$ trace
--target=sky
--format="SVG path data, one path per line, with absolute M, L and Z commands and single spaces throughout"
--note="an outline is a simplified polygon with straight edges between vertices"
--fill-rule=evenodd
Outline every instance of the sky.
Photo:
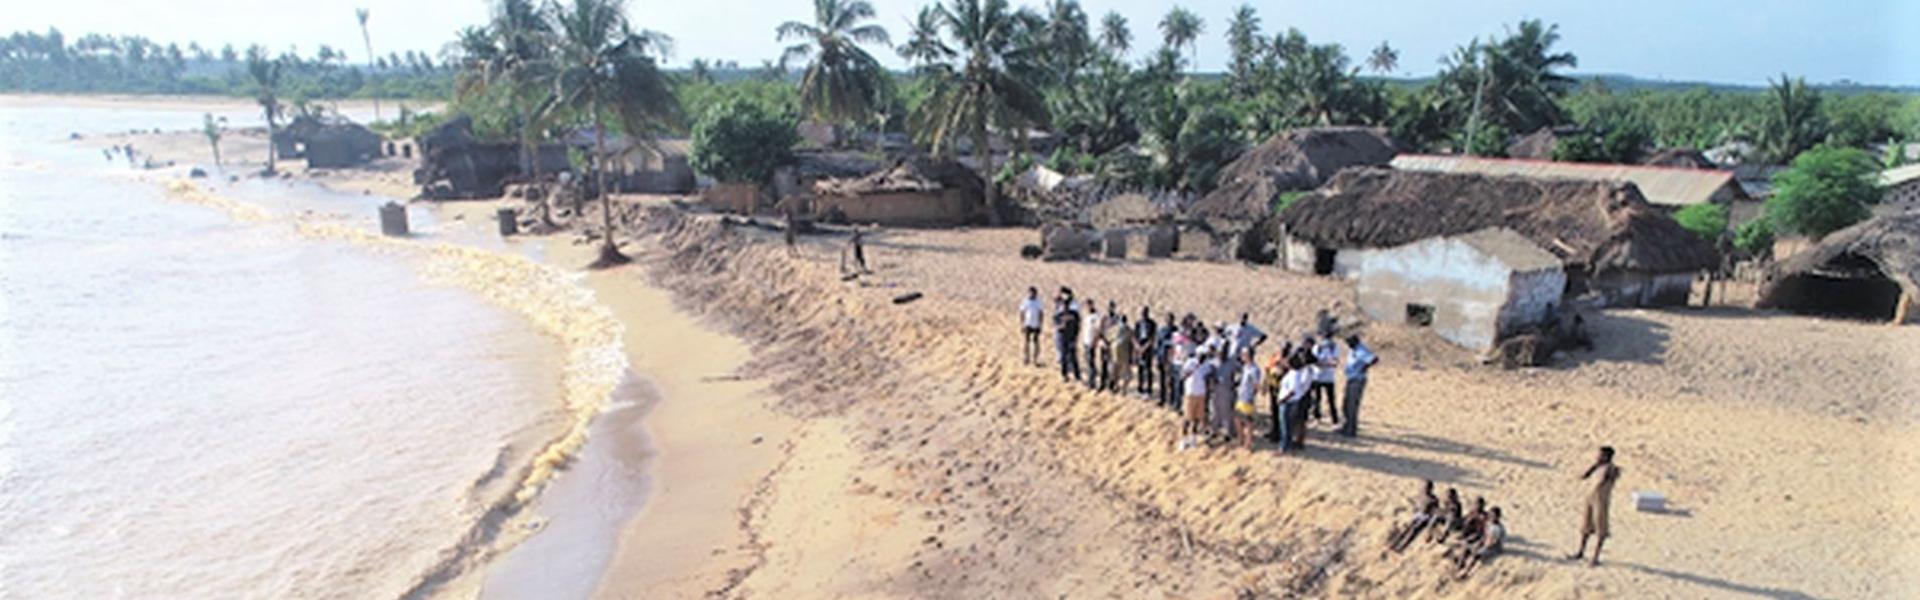
M 1340 42 L 1357 62 L 1383 40 L 1400 51 L 1400 76 L 1432 75 L 1445 52 L 1474 38 L 1496 36 L 1522 18 L 1536 18 L 1559 25 L 1562 49 L 1578 55 L 1578 73 L 1628 74 L 1639 78 L 1758 85 L 1785 72 L 1820 84 L 1846 80 L 1870 84 L 1920 86 L 1920 0 L 1470 0 L 1264 0 L 1254 3 L 1268 35 L 1295 26 L 1317 43 Z M 5 30 L 58 28 L 71 38 L 83 33 L 138 34 L 163 42 L 198 42 L 206 46 L 264 44 L 279 50 L 294 45 L 305 55 L 326 43 L 361 61 L 364 54 L 353 8 L 368 7 L 375 53 L 414 50 L 438 53 L 460 28 L 485 21 L 489 5 L 483 0 L 312 0 L 265 2 L 258 0 L 178 0 L 134 3 L 123 0 L 22 1 L 6 10 Z M 669 65 L 683 65 L 695 58 L 732 60 L 750 68 L 778 55 L 782 45 L 773 34 L 779 22 L 811 18 L 809 0 L 630 0 L 627 12 L 636 26 L 667 33 L 677 41 Z M 1130 21 L 1138 58 L 1160 41 L 1156 23 L 1174 4 L 1171 0 L 1081 0 L 1095 26 L 1106 11 L 1117 11 Z M 1228 55 L 1224 35 L 1228 16 L 1245 0 L 1182 0 L 1206 22 L 1198 53 L 1202 71 L 1222 71 Z M 911 15 L 929 0 L 872 0 L 880 23 L 901 42 Z M 890 49 L 869 49 L 891 67 L 905 66 Z M 1043 0 L 1014 0 L 1014 5 L 1042 6 Z

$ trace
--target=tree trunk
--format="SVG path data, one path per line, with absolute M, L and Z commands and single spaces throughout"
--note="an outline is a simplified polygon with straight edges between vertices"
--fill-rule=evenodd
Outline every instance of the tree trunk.
M 984 117 L 977 117 L 974 129 L 974 151 L 976 160 L 980 165 L 983 181 L 983 199 L 990 225 L 997 227 L 1002 225 L 1002 219 L 998 209 L 997 194 L 997 187 L 994 181 L 992 165 L 992 151 L 989 145 L 989 137 Z
M 611 193 L 605 184 L 606 154 L 604 139 L 604 126 L 602 122 L 598 97 L 594 94 L 592 106 L 593 121 L 596 127 L 595 138 L 595 158 L 593 163 L 596 191 L 601 197 L 603 216 L 603 245 L 594 266 L 604 268 L 627 263 L 631 260 L 620 252 L 615 242 L 615 234 L 612 217 L 613 207 Z M 588 90 L 592 95 L 595 90 Z
M 264 172 L 269 175 L 275 174 L 275 164 L 277 160 L 277 144 L 275 138 L 276 128 L 274 122 L 274 111 L 269 107 L 264 110 L 266 121 L 268 136 L 268 147 L 267 160 Z

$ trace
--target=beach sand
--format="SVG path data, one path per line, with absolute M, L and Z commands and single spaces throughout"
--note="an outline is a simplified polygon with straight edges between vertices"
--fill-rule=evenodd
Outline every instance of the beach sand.
M 1020 260 L 1016 250 L 1038 236 L 1025 230 L 884 231 L 870 237 L 871 276 L 842 282 L 837 266 L 844 236 L 807 236 L 799 259 L 787 258 L 778 234 L 654 206 L 628 246 L 636 265 L 589 275 L 588 282 L 626 326 L 633 371 L 655 380 L 664 398 L 644 424 L 656 448 L 658 486 L 624 531 L 599 597 L 1349 597 L 1898 597 L 1920 588 L 1920 413 L 1920 329 L 1727 310 L 1614 310 L 1590 318 L 1600 348 L 1553 368 L 1499 371 L 1415 328 L 1369 323 L 1363 333 L 1383 358 L 1369 389 L 1360 439 L 1344 441 L 1317 427 L 1302 456 L 1220 449 L 1175 450 L 1175 416 L 1135 399 L 1064 384 L 1052 370 L 1020 365 L 1014 308 L 1025 288 L 1071 286 L 1084 298 L 1115 301 L 1132 317 L 1144 303 L 1221 322 L 1245 311 L 1276 337 L 1299 335 L 1319 307 L 1353 315 L 1348 284 L 1254 267 L 1177 261 L 1044 263 Z M 1385 532 L 1404 517 L 1421 478 L 1504 508 L 1509 550 L 1467 581 L 1452 581 L 1436 547 L 1386 553 Z M 1578 473 L 1601 444 L 1618 446 L 1624 474 L 1614 499 L 1614 537 L 1599 568 L 1569 563 L 1586 488 Z M 1635 489 L 1666 493 L 1674 510 L 1660 515 L 1630 509 Z M 348 191 L 388 176 L 376 171 L 329 173 L 321 182 Z M 553 242 L 555 264 L 583 263 L 590 248 Z M 494 203 L 445 204 L 471 220 L 489 217 Z M 179 150 L 204 153 L 204 140 L 182 134 Z M 901 306 L 891 300 L 910 291 L 925 297 Z

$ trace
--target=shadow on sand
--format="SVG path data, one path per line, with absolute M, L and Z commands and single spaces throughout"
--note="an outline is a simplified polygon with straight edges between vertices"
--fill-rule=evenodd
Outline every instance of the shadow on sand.
M 1586 328 L 1593 338 L 1593 350 L 1569 352 L 1567 360 L 1559 365 L 1571 369 L 1590 364 L 1606 362 L 1619 362 L 1655 365 L 1662 364 L 1670 342 L 1670 333 L 1667 325 L 1622 311 L 1587 313 Z
M 1781 600 L 1812 600 L 1814 596 L 1795 590 L 1747 585 L 1711 577 L 1678 571 L 1622 562 L 1613 564 L 1647 574 L 1685 582 L 1710 588 L 1720 591 Z M 1602 569 L 1608 565 L 1603 558 Z

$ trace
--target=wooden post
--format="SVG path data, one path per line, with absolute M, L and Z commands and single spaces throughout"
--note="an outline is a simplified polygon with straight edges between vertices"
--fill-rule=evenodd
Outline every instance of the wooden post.
M 1913 293 L 1903 290 L 1903 291 L 1897 304 L 1892 324 L 1897 325 L 1901 325 L 1907 323 L 1911 313 L 1911 309 L 1913 302 Z

